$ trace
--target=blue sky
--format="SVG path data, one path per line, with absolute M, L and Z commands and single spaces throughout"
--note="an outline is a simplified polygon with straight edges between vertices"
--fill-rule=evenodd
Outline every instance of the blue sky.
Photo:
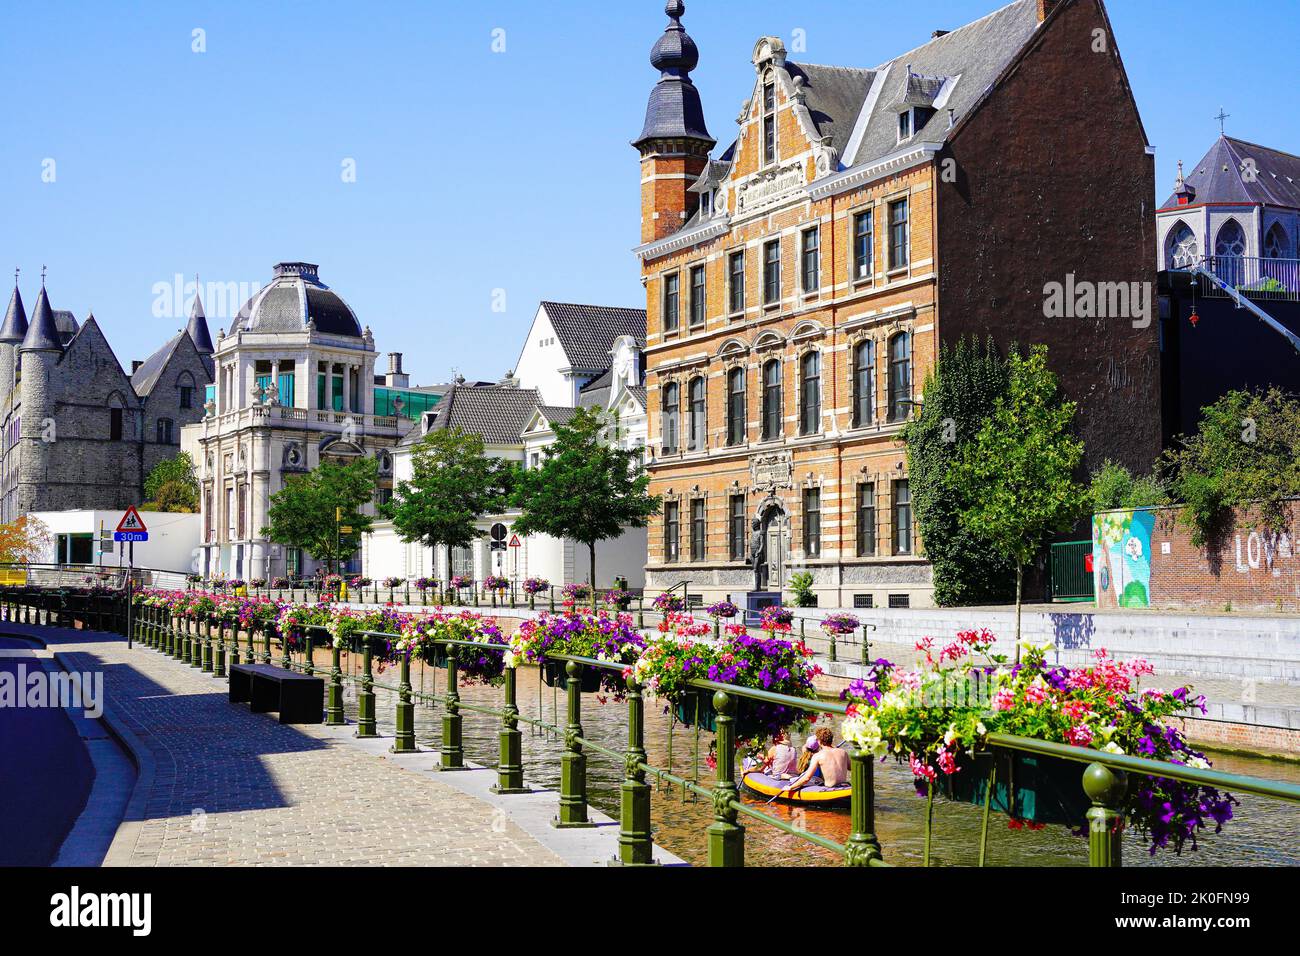
M 311 260 L 376 333 L 378 349 L 405 351 L 407 368 L 421 384 L 447 380 L 454 367 L 470 377 L 497 378 L 511 366 L 539 298 L 634 306 L 644 302 L 632 249 L 638 238 L 638 164 L 629 142 L 638 132 L 655 74 L 646 56 L 665 23 L 661 0 L 417 2 L 53 2 L 10 7 L 0 34 L 0 282 L 18 264 L 29 311 L 45 264 L 52 303 L 84 317 L 92 308 L 124 364 L 143 358 L 184 322 L 184 316 L 156 316 L 155 285 L 199 273 L 203 282 L 262 284 L 277 260 Z M 1300 5 L 1289 0 L 1111 0 L 1108 7 L 1157 159 L 1160 200 L 1170 191 L 1176 160 L 1197 161 L 1219 132 L 1214 115 L 1225 106 L 1229 133 L 1293 152 L 1300 151 L 1294 43 L 1300 28 Z M 726 143 L 753 74 L 747 58 L 758 36 L 804 34 L 804 61 L 869 67 L 994 10 L 999 0 L 804 0 L 688 0 L 685 24 L 702 51 L 696 78 L 713 136 Z M 492 311 L 495 291 L 504 289 L 506 312 Z M 206 52 L 193 52 L 196 28 L 205 33 Z M 355 182 L 342 181 L 348 160 L 355 161 Z

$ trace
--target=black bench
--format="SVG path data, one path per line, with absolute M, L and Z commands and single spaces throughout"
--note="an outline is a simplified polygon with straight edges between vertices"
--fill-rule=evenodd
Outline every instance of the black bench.
M 229 667 L 229 699 L 231 703 L 248 702 L 253 713 L 278 712 L 280 724 L 319 724 L 323 722 L 324 682 L 321 678 L 297 673 L 267 664 L 240 664 Z

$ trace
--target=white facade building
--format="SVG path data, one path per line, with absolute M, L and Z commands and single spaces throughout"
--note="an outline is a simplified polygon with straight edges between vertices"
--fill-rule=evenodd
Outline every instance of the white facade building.
M 114 542 L 113 533 L 123 515 L 121 511 L 87 510 L 33 512 L 31 516 L 43 523 L 50 532 L 49 546 L 34 561 L 39 564 L 90 565 L 118 568 L 127 566 L 129 545 Z M 197 571 L 202 523 L 201 515 L 193 514 L 139 511 L 148 532 L 149 540 L 135 543 L 132 558 L 133 567 L 184 573 Z
M 625 448 L 645 449 L 647 426 L 642 358 L 645 311 L 544 302 L 538 310 L 512 377 L 491 386 L 456 385 L 423 424 L 421 434 L 437 428 L 457 428 L 483 435 L 487 455 L 514 461 L 527 468 L 538 467 L 555 436 L 554 424 L 566 422 L 578 406 L 597 406 L 609 415 L 612 439 Z M 589 558 L 585 545 L 544 535 L 518 536 L 512 530 L 518 511 L 485 517 L 478 525 L 487 534 L 465 549 L 453 549 L 450 572 L 478 580 L 495 573 L 517 582 L 541 576 L 556 586 L 589 580 Z M 448 579 L 448 556 L 416 543 L 403 543 L 390 522 L 376 521 L 373 532 L 362 541 L 365 573 L 378 581 L 386 577 Z M 597 588 L 609 588 L 620 575 L 634 588 L 643 587 L 647 540 L 645 529 L 628 528 L 621 537 L 597 545 Z M 411 451 L 420 435 L 409 434 L 394 451 L 394 481 L 408 479 L 411 473 Z

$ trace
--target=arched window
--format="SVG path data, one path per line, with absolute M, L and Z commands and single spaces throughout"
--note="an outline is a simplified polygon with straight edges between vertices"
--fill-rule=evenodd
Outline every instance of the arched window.
M 728 374 L 727 437 L 728 446 L 744 444 L 746 428 L 746 375 L 744 366 L 738 366 L 731 369 Z
M 911 361 L 910 334 L 905 331 L 896 334 L 889 341 L 888 415 L 891 422 L 902 421 L 908 417 L 911 407 Z
M 1241 285 L 1245 280 L 1245 272 L 1243 258 L 1246 252 L 1246 244 L 1245 235 L 1239 223 L 1235 220 L 1229 220 L 1220 228 L 1215 245 L 1215 272 L 1225 282 L 1234 286 Z
M 820 371 L 821 367 L 820 353 L 816 351 L 808 351 L 801 360 L 800 401 L 800 433 L 806 435 L 814 433 L 820 429 L 821 409 Z
M 762 440 L 774 440 L 782 434 L 782 395 L 781 364 L 779 359 L 774 358 L 767 361 L 763 366 L 762 423 Z
M 1274 223 L 1266 235 L 1264 245 L 1264 258 L 1275 259 L 1289 258 L 1290 244 L 1285 230 L 1280 223 Z
M 1229 220 L 1220 230 L 1216 241 L 1215 254 L 1222 257 L 1241 257 L 1245 255 L 1245 236 L 1243 230 L 1236 220 Z
M 1195 234 L 1187 224 L 1181 221 L 1171 230 L 1166 246 L 1166 263 L 1169 268 L 1178 269 L 1188 268 L 1196 263 L 1200 257 L 1199 244 Z
M 854 348 L 853 379 L 853 426 L 858 427 L 870 424 L 874 418 L 875 378 L 875 343 L 870 339 L 859 342 Z
M 688 450 L 698 451 L 705 447 L 705 418 L 706 398 L 705 381 L 703 377 L 696 377 L 691 380 L 688 387 L 689 416 Z
M 679 386 L 675 383 L 669 383 L 664 389 L 662 407 L 662 445 L 665 453 L 677 452 L 679 439 L 679 417 L 680 413 Z

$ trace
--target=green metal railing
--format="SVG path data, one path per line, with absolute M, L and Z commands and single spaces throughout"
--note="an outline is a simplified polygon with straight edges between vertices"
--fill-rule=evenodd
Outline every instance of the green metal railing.
M 735 709 L 742 699 L 777 704 L 815 714 L 846 715 L 845 704 L 796 697 L 706 680 L 691 681 L 692 688 L 711 695 L 716 717 L 716 771 L 711 786 L 649 764 L 646 750 L 644 689 L 627 679 L 627 741 L 625 749 L 611 748 L 585 736 L 582 723 L 582 677 L 586 667 L 622 673 L 622 664 L 571 655 L 547 655 L 565 666 L 565 713 L 563 725 L 519 712 L 516 670 L 506 668 L 500 709 L 461 701 L 456 660 L 447 650 L 457 646 L 482 648 L 482 643 L 438 640 L 446 679 L 440 694 L 435 674 L 432 690 L 412 687 L 410 659 L 399 655 L 397 685 L 379 682 L 372 671 L 376 644 L 398 636 L 379 632 L 359 632 L 355 651 L 331 646 L 328 670 L 315 666 L 314 636 L 326 629 L 306 625 L 295 642 L 266 628 L 246 634 L 245 655 L 269 664 L 278 640 L 282 667 L 327 677 L 326 723 L 342 726 L 345 687 L 357 687 L 357 737 L 379 737 L 375 719 L 375 690 L 397 694 L 393 752 L 415 753 L 414 712 L 417 705 L 443 707 L 439 768 L 446 772 L 466 769 L 462 729 L 463 711 L 500 719 L 495 792 L 502 794 L 530 792 L 524 781 L 521 723 L 558 735 L 564 742 L 555 826 L 589 827 L 586 779 L 588 753 L 622 764 L 617 862 L 628 865 L 653 864 L 649 777 L 669 783 L 712 803 L 713 819 L 706 832 L 710 866 L 743 866 L 747 828 L 740 819 L 774 829 L 840 855 L 846 866 L 888 866 L 875 829 L 874 759 L 850 749 L 851 788 L 850 835 L 844 844 L 799 828 L 741 800 L 736 781 Z M 1121 865 L 1121 809 L 1130 772 L 1300 803 L 1300 786 L 1005 734 L 988 734 L 987 747 L 1082 763 L 1081 785 L 1091 805 L 1086 813 L 1091 866 Z M 240 652 L 239 627 L 218 626 L 214 635 L 210 622 L 177 618 L 156 607 L 142 606 L 134 622 L 135 638 L 147 647 L 201 667 L 204 660 L 236 660 Z M 31 589 L 0 588 L 0 608 L 7 619 L 40 623 L 44 608 Z M 992 762 L 984 803 L 978 862 L 984 865 L 996 762 Z M 935 792 L 928 800 L 924 863 L 930 862 L 930 822 Z M 343 670 L 342 654 L 360 660 L 360 671 Z M 126 615 L 119 613 L 108 620 L 124 630 Z

